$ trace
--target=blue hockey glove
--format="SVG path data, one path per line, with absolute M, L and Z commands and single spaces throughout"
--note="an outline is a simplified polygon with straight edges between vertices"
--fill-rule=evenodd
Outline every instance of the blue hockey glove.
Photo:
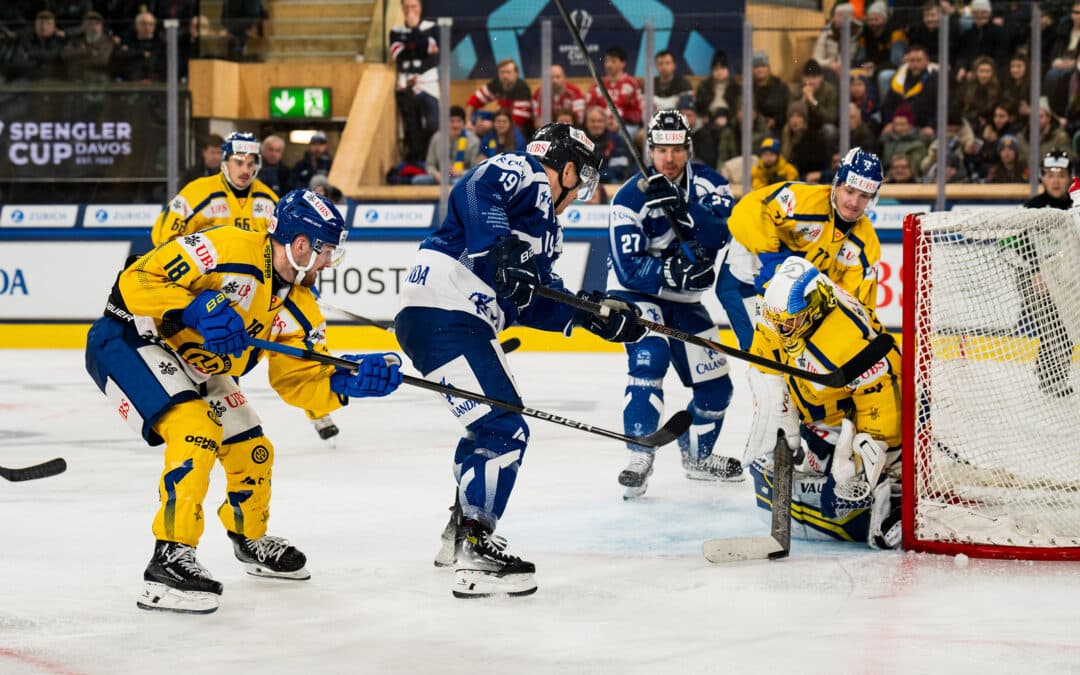
M 694 248 L 695 261 L 691 262 L 681 249 L 674 255 L 664 260 L 661 281 L 663 287 L 678 291 L 699 292 L 707 290 L 714 285 L 716 277 L 714 267 L 714 261 L 706 255 L 704 250 L 699 247 Z
M 488 252 L 495 269 L 493 288 L 498 296 L 509 300 L 515 304 L 519 311 L 524 311 L 532 301 L 535 286 L 539 284 L 539 272 L 530 245 L 513 236 L 508 236 L 499 240 Z
M 228 354 L 239 357 L 248 345 L 248 339 L 243 320 L 230 303 L 229 299 L 221 291 L 207 290 L 196 296 L 181 315 L 181 320 L 185 326 L 195 329 L 203 338 L 203 345 L 206 350 L 216 354 Z
M 330 378 L 330 385 L 332 392 L 353 398 L 386 396 L 398 388 L 402 381 L 400 370 L 400 358 L 394 352 L 344 355 L 343 358 L 357 363 L 356 373 L 340 367 Z
M 606 340 L 613 342 L 637 342 L 647 333 L 647 329 L 635 320 L 641 315 L 640 309 L 636 306 L 598 291 L 580 291 L 577 297 L 607 306 L 611 311 L 605 318 L 584 310 L 578 310 L 575 315 L 575 323 Z
M 665 209 L 677 220 L 689 228 L 690 224 L 687 215 L 689 207 L 685 196 L 680 188 L 674 184 L 662 173 L 657 173 L 648 177 L 648 186 L 645 192 L 645 206 L 649 209 Z

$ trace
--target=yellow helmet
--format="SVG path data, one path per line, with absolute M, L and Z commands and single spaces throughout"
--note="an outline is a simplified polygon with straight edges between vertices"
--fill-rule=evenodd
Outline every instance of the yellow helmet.
M 794 342 L 805 338 L 837 302 L 830 282 L 822 278 L 818 269 L 801 257 L 791 256 L 783 262 L 766 288 L 762 305 L 763 318 L 785 342 Z

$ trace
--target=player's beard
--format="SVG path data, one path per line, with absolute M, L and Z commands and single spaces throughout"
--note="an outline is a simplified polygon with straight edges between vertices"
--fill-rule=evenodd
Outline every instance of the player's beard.
M 318 271 L 310 271 L 306 273 L 301 281 L 301 286 L 307 288 L 312 288 L 315 284 L 318 278 Z

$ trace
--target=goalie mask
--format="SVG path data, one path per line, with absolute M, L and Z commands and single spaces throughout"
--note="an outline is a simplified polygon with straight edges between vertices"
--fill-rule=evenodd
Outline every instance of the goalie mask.
M 235 189 L 243 190 L 249 188 L 251 181 L 243 187 L 238 186 L 230 174 L 229 167 L 229 159 L 234 155 L 246 156 L 247 155 L 254 155 L 255 163 L 252 173 L 252 181 L 261 167 L 260 145 L 254 134 L 245 132 L 233 132 L 225 140 L 222 145 L 222 159 L 221 170 L 227 183 Z
M 280 200 L 270 221 L 268 232 L 272 238 L 285 246 L 286 256 L 290 264 L 297 272 L 295 283 L 299 284 L 308 271 L 314 267 L 317 258 L 328 244 L 335 247 L 330 255 L 332 266 L 339 264 L 345 253 L 344 245 L 347 237 L 344 220 L 334 204 L 326 197 L 305 189 L 295 189 Z M 298 265 L 293 257 L 291 245 L 294 239 L 302 234 L 308 238 L 313 252 L 305 266 Z
M 577 187 L 578 191 L 577 200 L 588 201 L 594 193 L 599 181 L 599 170 L 602 163 L 602 158 L 597 151 L 595 145 L 583 131 L 564 123 L 550 123 L 537 130 L 526 147 L 526 152 L 535 157 L 543 164 L 555 170 L 559 177 L 559 183 L 562 193 L 553 205 L 553 210 L 558 214 L 558 208 L 570 191 Z M 563 184 L 562 172 L 567 162 L 573 162 L 578 175 L 578 184 L 568 186 Z
M 819 270 L 803 258 L 793 256 L 786 259 L 767 286 L 762 302 L 762 316 L 781 338 L 787 347 L 801 347 L 801 343 L 836 304 L 835 294 L 829 281 L 822 278 Z

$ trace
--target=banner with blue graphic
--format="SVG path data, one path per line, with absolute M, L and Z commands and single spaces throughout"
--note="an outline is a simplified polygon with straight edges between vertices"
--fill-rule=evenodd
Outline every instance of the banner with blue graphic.
M 715 0 L 705 3 L 682 0 L 576 0 L 568 8 L 579 29 L 593 63 L 600 67 L 604 50 L 613 46 L 621 46 L 628 55 L 627 72 L 640 77 L 644 75 L 645 27 L 650 21 L 656 30 L 655 51 L 670 50 L 675 55 L 679 74 L 708 75 L 714 51 L 725 50 L 734 73 L 741 67 L 742 31 L 745 14 L 745 0 Z M 475 0 L 466 5 L 450 0 L 428 0 L 424 7 L 425 17 L 453 17 L 452 78 L 486 79 L 495 77 L 495 63 L 507 58 L 513 59 L 522 67 L 524 77 L 540 78 L 540 54 L 541 20 L 550 18 L 553 29 L 552 60 L 563 66 L 570 77 L 589 77 L 583 57 L 561 18 L 554 3 L 534 0 Z

